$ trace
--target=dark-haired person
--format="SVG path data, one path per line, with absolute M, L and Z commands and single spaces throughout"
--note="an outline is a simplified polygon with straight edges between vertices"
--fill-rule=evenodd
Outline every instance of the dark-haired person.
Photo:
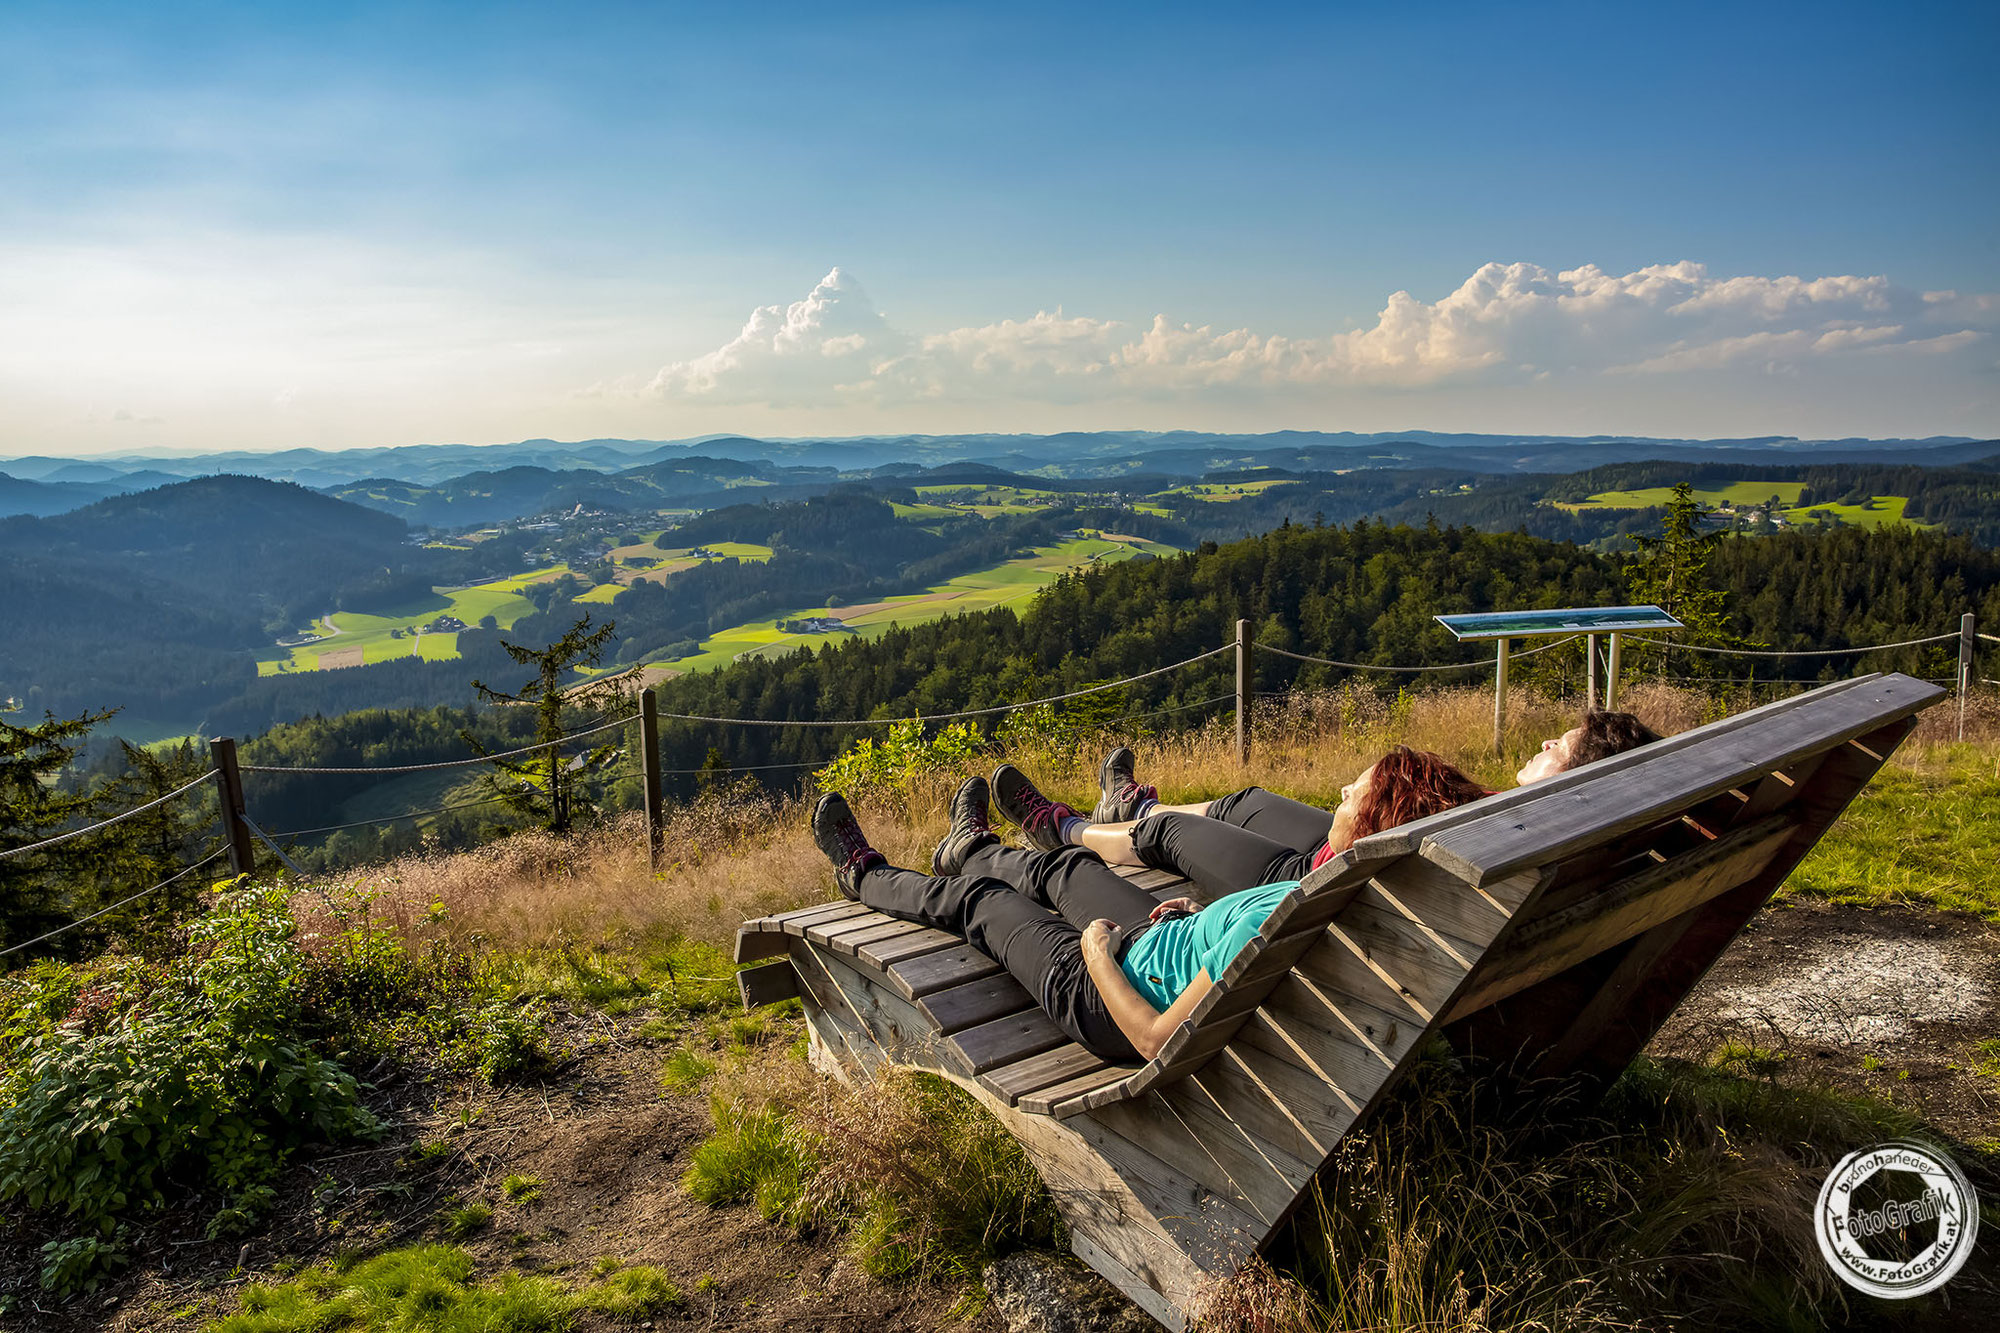
M 1029 991 L 1064 1032 L 1101 1058 L 1121 1063 L 1153 1058 L 1298 880 L 1245 880 L 1204 908 L 1186 898 L 1159 903 L 1079 846 L 1032 850 L 1004 847 L 990 829 L 988 783 L 969 779 L 953 798 L 951 828 L 933 855 L 932 874 L 892 867 L 871 845 L 839 793 L 823 796 L 811 816 L 814 839 L 836 867 L 836 879 L 845 895 L 881 912 L 958 934 L 1000 964 Z M 1366 796 L 1377 811 L 1410 809 L 1391 770 L 1377 766 L 1356 783 L 1356 809 Z
M 1340 804 L 1332 813 L 1252 788 L 1207 804 L 1207 809 L 1152 806 L 1133 822 L 1095 823 L 1043 795 L 1017 767 L 1003 764 L 993 777 L 992 796 L 1001 814 L 1021 827 L 1032 846 L 1048 849 L 1074 844 L 1091 850 L 1108 863 L 1166 868 L 1195 882 L 1211 898 L 1273 880 L 1300 880 L 1363 836 L 1493 794 L 1439 756 L 1399 745 L 1391 749 L 1343 788 Z M 1121 750 L 1105 762 L 1107 768 L 1131 751 Z
M 1540 751 L 1523 766 L 1516 775 L 1518 784 L 1525 785 L 1661 740 L 1660 735 L 1631 713 L 1589 710 L 1579 725 L 1557 737 L 1544 741 Z
M 1251 831 L 1302 852 L 1315 852 L 1327 839 L 1330 811 L 1257 787 L 1246 788 L 1211 801 L 1169 806 L 1158 801 L 1156 789 L 1136 781 L 1134 752 L 1122 746 L 1111 751 L 1099 769 L 1100 800 L 1086 821 L 1068 806 L 1050 803 L 1060 813 L 1023 830 L 1035 846 L 1056 846 L 1067 838 L 1095 848 L 1116 861 L 1114 834 L 1128 832 L 1135 822 L 1151 814 L 1173 813 L 1200 816 Z M 1657 741 L 1660 736 L 1631 713 L 1590 710 L 1576 727 L 1546 742 L 1517 774 L 1517 782 L 1524 785 Z M 996 783 L 995 796 L 1002 814 L 1014 820 L 1011 784 Z M 1034 810 L 1025 806 L 1019 814 L 1029 818 Z

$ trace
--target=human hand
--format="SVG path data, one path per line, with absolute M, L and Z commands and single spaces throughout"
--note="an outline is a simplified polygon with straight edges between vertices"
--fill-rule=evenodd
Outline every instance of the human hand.
M 1178 914 L 1193 914 L 1201 910 L 1200 905 L 1190 898 L 1183 896 L 1161 902 L 1149 915 L 1149 920 L 1156 923 L 1170 916 Z
M 1096 919 L 1082 933 L 1081 946 L 1087 959 L 1094 956 L 1109 956 L 1117 927 L 1110 919 Z

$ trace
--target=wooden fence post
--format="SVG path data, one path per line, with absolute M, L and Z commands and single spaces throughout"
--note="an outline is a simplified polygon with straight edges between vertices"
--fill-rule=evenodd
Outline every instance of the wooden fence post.
M 1599 695 L 1597 640 L 1596 634 L 1586 634 L 1586 712 L 1597 710 Z
M 1240 618 L 1237 622 L 1236 645 L 1236 746 L 1239 766 L 1247 766 L 1250 752 L 1250 714 L 1252 698 L 1248 620 Z
M 224 835 L 227 842 L 232 873 L 239 875 L 252 873 L 254 868 L 254 844 L 245 818 L 246 808 L 234 738 L 219 737 L 211 740 L 211 752 L 219 778 L 219 802 Z
M 1497 640 L 1496 652 L 1494 722 L 1493 746 L 1495 755 L 1504 754 L 1504 740 L 1509 652 L 1509 640 L 1503 637 Z
M 640 692 L 640 741 L 644 800 L 649 851 L 649 866 L 656 870 L 662 843 L 663 801 L 656 695 L 649 687 Z
M 1969 686 L 1973 678 L 1974 652 L 1976 641 L 1976 615 L 1970 611 L 1961 615 L 1958 687 L 1958 715 L 1957 738 L 1960 742 L 1964 741 L 1967 698 Z
M 1609 635 L 1609 645 L 1604 698 L 1604 706 L 1606 710 L 1616 710 L 1621 670 L 1621 635 L 1615 632 Z

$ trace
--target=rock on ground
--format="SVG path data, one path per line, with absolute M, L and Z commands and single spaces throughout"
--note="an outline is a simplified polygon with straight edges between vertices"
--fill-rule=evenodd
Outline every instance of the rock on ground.
M 995 1309 L 1011 1333 L 1159 1333 L 1158 1325 L 1129 1302 L 1109 1284 L 1073 1259 L 1042 1253 L 1023 1252 L 1007 1256 L 985 1267 L 982 1277 Z

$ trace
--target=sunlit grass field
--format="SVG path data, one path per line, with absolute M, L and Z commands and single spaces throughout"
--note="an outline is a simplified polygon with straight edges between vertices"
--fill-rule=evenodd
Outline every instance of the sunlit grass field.
M 805 608 L 720 631 L 705 642 L 703 653 L 672 663 L 676 671 L 716 669 L 742 656 L 810 647 L 851 637 L 849 633 L 791 634 L 778 628 L 779 622 L 799 618 L 839 618 L 863 636 L 874 637 L 894 624 L 915 625 L 965 611 L 983 610 L 1024 601 L 1068 571 L 1093 561 L 1120 561 L 1141 553 L 1172 554 L 1175 548 L 1137 538 L 1106 534 L 1035 549 L 1032 555 L 934 585 L 922 593 L 893 597 L 863 609 L 849 606 Z
M 1935 525 L 1915 523 L 1904 516 L 1909 498 L 1900 496 L 1874 496 L 1874 509 L 1854 505 L 1827 503 L 1803 507 L 1798 504 L 1805 483 L 1796 481 L 1746 481 L 1719 488 L 1695 488 L 1692 497 L 1709 505 L 1756 506 L 1776 496 L 1783 503 L 1779 515 L 1794 524 L 1815 522 L 1814 515 L 1824 512 L 1851 526 L 1878 527 L 1911 522 L 1913 526 L 1930 527 Z M 1663 506 L 1671 499 L 1673 487 L 1601 492 L 1582 502 L 1560 503 L 1556 506 L 1573 512 L 1589 509 L 1634 509 Z
M 1203 483 L 1181 486 L 1157 494 L 1188 497 L 1204 501 L 1225 503 L 1261 493 L 1276 486 L 1289 484 L 1289 478 L 1274 479 L 1226 483 Z

